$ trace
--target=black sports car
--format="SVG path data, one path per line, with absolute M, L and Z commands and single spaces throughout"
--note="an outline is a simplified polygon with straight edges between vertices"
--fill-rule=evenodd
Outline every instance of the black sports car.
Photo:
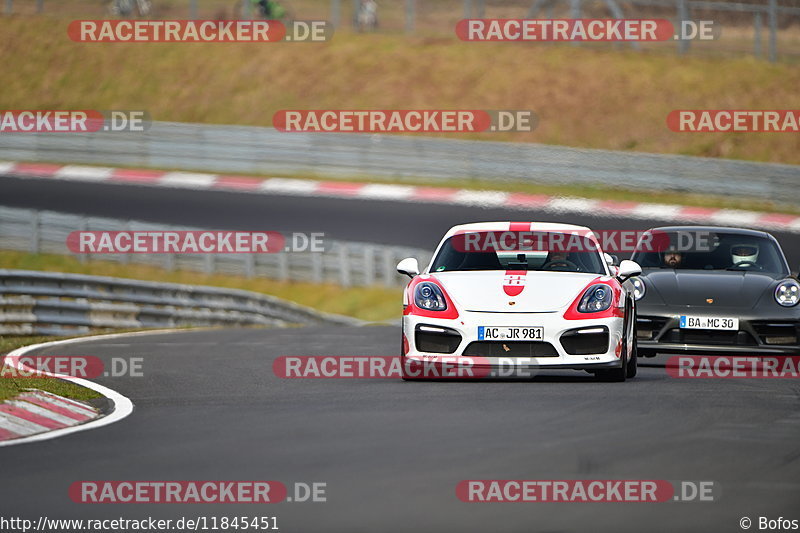
M 654 228 L 643 234 L 632 257 L 643 269 L 642 275 L 627 281 L 634 286 L 638 309 L 637 328 L 639 355 L 653 356 L 659 353 L 732 353 L 758 355 L 800 355 L 800 283 L 792 276 L 785 257 L 776 239 L 768 233 L 751 230 L 717 227 L 684 226 Z

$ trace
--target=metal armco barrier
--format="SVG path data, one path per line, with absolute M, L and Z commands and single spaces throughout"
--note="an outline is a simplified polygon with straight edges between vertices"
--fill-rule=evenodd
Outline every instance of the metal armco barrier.
M 359 324 L 358 320 L 342 316 L 327 314 L 270 296 L 247 291 L 209 287 L 141 281 L 117 278 L 33 271 L 0 269 L 0 334 L 68 335 L 102 329 L 145 328 L 191 326 L 218 326 L 310 324 Z
M 682 191 L 695 193 L 766 198 L 783 204 L 794 197 L 800 183 L 800 166 L 758 163 L 721 159 L 580 149 L 532 144 L 457 140 L 423 137 L 334 133 L 283 133 L 271 128 L 154 122 L 146 132 L 125 132 L 10 134 L 0 135 L 0 160 L 98 164 L 103 165 L 166 168 L 212 172 L 257 173 L 314 173 L 338 177 L 377 176 L 401 180 L 414 177 L 430 179 L 475 178 L 500 181 L 510 180 L 552 184 L 597 184 L 643 190 Z
M 249 277 L 261 277 L 278 280 L 336 284 L 343 286 L 369 286 L 380 285 L 392 287 L 403 287 L 408 279 L 396 273 L 396 264 L 405 257 L 415 257 L 424 265 L 430 260 L 432 252 L 420 249 L 352 242 L 327 240 L 324 252 L 285 252 L 262 254 L 71 254 L 66 245 L 67 236 L 74 231 L 175 231 L 200 229 L 140 222 L 4 207 L 0 206 L 0 249 L 68 255 L 73 255 L 83 261 L 111 261 L 125 264 L 130 263 L 157 266 L 169 271 L 186 270 L 212 274 L 225 274 Z

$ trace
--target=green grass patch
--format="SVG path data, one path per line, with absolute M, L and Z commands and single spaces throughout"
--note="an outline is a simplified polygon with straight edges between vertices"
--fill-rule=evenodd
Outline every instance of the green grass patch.
M 102 397 L 99 393 L 87 388 L 60 379 L 48 378 L 21 377 L 18 371 L 5 365 L 0 365 L 0 402 L 14 397 L 28 389 L 37 389 L 80 401 L 85 401 Z M 68 337 L 22 336 L 0 336 L 0 356 L 21 347 L 34 344 L 67 338 Z

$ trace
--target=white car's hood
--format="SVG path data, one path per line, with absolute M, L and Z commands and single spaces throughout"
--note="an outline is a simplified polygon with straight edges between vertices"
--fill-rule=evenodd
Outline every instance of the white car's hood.
M 471 271 L 466 272 L 436 272 L 432 275 L 440 281 L 450 297 L 460 309 L 467 311 L 502 312 L 553 312 L 562 309 L 573 301 L 590 282 L 601 275 L 592 273 L 552 272 Z

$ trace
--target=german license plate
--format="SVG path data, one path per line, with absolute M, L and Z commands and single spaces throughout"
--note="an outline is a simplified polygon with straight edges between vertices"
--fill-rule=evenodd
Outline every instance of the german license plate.
M 543 340 L 543 327 L 506 327 L 478 326 L 478 340 L 532 340 L 539 341 Z
M 739 330 L 739 319 L 730 317 L 712 317 L 706 316 L 702 317 L 684 315 L 680 317 L 680 328 L 685 329 L 698 329 L 721 330 Z

